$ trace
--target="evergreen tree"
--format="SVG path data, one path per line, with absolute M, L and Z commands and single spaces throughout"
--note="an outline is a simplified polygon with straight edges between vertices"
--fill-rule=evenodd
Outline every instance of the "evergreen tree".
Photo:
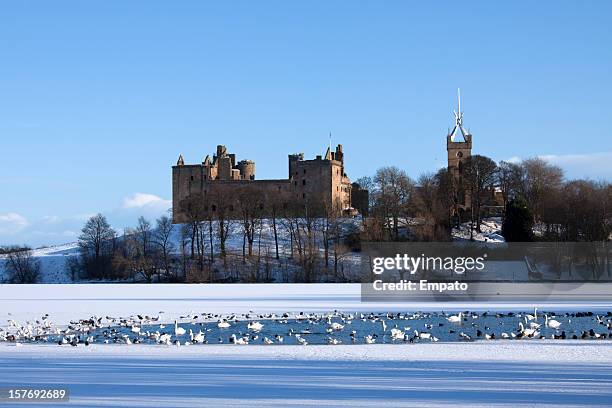
M 514 199 L 509 201 L 506 207 L 506 212 L 502 228 L 502 234 L 507 242 L 529 242 L 533 241 L 533 216 L 525 201 L 518 199 Z

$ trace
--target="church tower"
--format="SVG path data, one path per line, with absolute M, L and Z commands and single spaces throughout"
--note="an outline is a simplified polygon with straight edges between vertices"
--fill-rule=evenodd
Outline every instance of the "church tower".
M 472 204 L 469 195 L 463 190 L 463 167 L 466 160 L 471 157 L 472 143 L 472 135 L 463 127 L 463 113 L 461 110 L 460 90 L 458 88 L 458 107 L 457 111 L 453 111 L 455 118 L 455 124 L 452 131 L 447 136 L 447 147 L 448 169 L 453 176 L 458 187 L 458 203 L 463 209 L 467 209 Z

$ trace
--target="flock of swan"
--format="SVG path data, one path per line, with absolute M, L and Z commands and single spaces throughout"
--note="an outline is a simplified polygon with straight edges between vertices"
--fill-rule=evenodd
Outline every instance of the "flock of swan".
M 27 321 L 21 324 L 10 318 L 5 326 L 0 328 L 0 341 L 19 344 L 33 342 L 78 346 L 97 343 L 182 345 L 224 343 L 239 345 L 258 344 L 266 345 L 283 344 L 307 345 L 312 344 L 351 344 L 402 343 L 512 339 L 612 339 L 612 312 L 597 314 L 592 312 L 564 313 L 538 313 L 537 307 L 532 313 L 507 312 L 499 313 L 466 311 L 453 314 L 441 312 L 389 313 L 344 313 L 337 311 L 322 314 L 310 313 L 255 314 L 251 313 L 228 315 L 190 312 L 171 323 L 163 323 L 160 316 L 136 315 L 124 317 L 96 316 L 71 322 L 67 325 L 54 325 L 48 313 L 33 321 Z

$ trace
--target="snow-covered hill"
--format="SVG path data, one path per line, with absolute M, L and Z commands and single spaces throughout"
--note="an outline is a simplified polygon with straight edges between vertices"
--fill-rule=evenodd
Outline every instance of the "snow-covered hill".
M 40 262 L 41 272 L 39 283 L 71 283 L 72 281 L 67 266 L 66 261 L 71 257 L 78 255 L 78 244 L 74 242 L 58 245 L 45 247 L 32 250 L 32 255 Z M 0 283 L 7 278 L 5 268 L 6 256 L 0 255 Z

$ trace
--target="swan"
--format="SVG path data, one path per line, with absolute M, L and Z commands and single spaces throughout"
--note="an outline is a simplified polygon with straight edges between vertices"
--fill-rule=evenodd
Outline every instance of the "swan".
M 183 328 L 178 326 L 178 324 L 176 320 L 175 319 L 174 326 L 174 330 L 175 336 L 181 336 L 185 334 L 186 332 L 187 331 Z
M 549 319 L 547 315 L 545 315 L 545 325 L 552 328 L 556 330 L 557 329 L 561 326 L 561 322 L 558 321 L 553 319 Z
M 247 328 L 250 330 L 256 331 L 260 331 L 263 327 L 263 324 L 259 322 L 255 321 L 256 322 L 252 322 L 248 323 Z
M 541 326 L 542 325 L 535 322 L 529 322 L 529 327 L 532 329 L 539 329 Z M 527 320 L 526 318 L 526 322 L 527 324 Z
M 340 331 L 345 327 L 342 324 L 335 322 L 330 324 L 330 328 L 335 331 Z
M 396 328 L 392 328 L 391 331 L 391 336 L 392 340 L 403 340 L 404 338 L 404 332 L 401 330 Z
M 264 337 L 263 340 L 264 344 L 268 345 L 273 344 L 273 341 L 267 337 Z
M 462 314 L 460 311 L 458 315 L 453 315 L 447 318 L 447 321 L 451 323 L 458 323 L 462 321 Z
M 228 328 L 230 327 L 230 323 L 224 320 L 223 321 L 219 321 L 217 325 L 218 328 Z
M 203 343 L 205 339 L 204 334 L 202 331 L 194 335 L 193 331 L 190 328 L 190 338 L 192 343 Z
M 374 344 L 376 340 L 374 339 L 372 335 L 368 335 L 364 337 L 364 339 L 366 344 Z
M 525 316 L 529 321 L 534 320 L 538 321 L 537 320 L 537 307 L 534 308 L 534 313 L 533 315 L 529 314 L 526 314 Z
M 538 329 L 532 329 L 530 328 L 526 329 L 521 321 L 520 323 L 519 321 L 519 331 L 525 336 L 530 337 L 534 337 L 538 335 L 540 333 L 536 330 Z

